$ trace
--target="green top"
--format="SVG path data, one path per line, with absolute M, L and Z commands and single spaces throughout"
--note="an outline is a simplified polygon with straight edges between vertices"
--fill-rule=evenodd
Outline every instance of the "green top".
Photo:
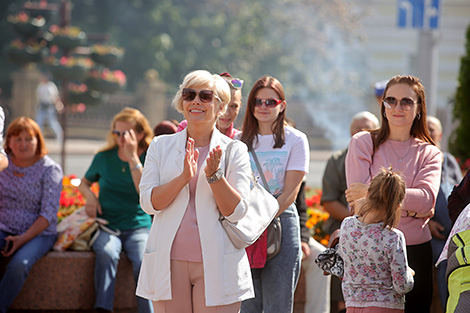
M 91 165 L 84 177 L 91 182 L 98 182 L 100 187 L 99 196 L 99 200 L 103 214 L 98 216 L 110 222 L 107 226 L 115 230 L 125 231 L 143 227 L 150 228 L 151 222 L 151 217 L 142 210 L 139 201 L 139 195 L 135 188 L 128 163 L 120 160 L 118 156 L 118 148 L 110 150 L 99 152 L 95 155 Z M 142 163 L 144 163 L 146 151 L 139 156 Z

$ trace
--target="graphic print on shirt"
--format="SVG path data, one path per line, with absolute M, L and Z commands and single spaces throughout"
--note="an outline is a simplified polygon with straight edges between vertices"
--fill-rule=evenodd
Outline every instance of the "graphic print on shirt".
M 285 175 L 285 166 L 288 160 L 288 151 L 269 151 L 265 152 L 256 152 L 259 162 L 262 168 L 271 193 L 271 194 L 276 195 L 281 193 Z M 250 157 L 251 167 L 256 177 L 260 177 L 257 167 L 255 162 L 252 157 Z M 259 181 L 262 185 L 262 180 L 263 179 L 259 178 Z

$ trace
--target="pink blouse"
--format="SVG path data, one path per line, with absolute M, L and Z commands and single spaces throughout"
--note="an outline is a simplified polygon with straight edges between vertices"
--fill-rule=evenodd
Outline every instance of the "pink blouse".
M 202 251 L 197 220 L 195 203 L 196 195 L 196 187 L 199 173 L 204 162 L 209 151 L 209 145 L 202 147 L 196 147 L 195 149 L 199 151 L 198 166 L 196 173 L 189 183 L 190 195 L 189 203 L 173 242 L 171 253 L 171 259 L 175 260 L 195 262 L 202 262 Z
M 406 184 L 406 194 L 399 224 L 397 228 L 404 233 L 407 245 L 417 245 L 431 240 L 431 235 L 428 224 L 429 219 L 406 217 L 406 210 L 422 213 L 427 213 L 434 207 L 440 185 L 441 165 L 441 151 L 435 146 L 412 137 L 404 142 L 386 140 L 374 154 L 371 133 L 363 131 L 354 135 L 351 140 L 346 158 L 346 175 L 348 187 L 355 182 L 369 184 L 374 176 L 379 172 L 382 167 L 392 167 L 393 170 L 401 173 Z

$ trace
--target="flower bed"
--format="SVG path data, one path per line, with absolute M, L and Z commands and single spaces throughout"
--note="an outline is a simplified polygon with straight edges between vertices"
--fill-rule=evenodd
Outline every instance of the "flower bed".
M 37 34 L 41 28 L 45 25 L 46 21 L 43 17 L 39 16 L 35 17 L 31 17 L 30 15 L 23 11 L 16 15 L 11 15 L 7 18 L 8 22 L 12 25 L 16 32 L 26 37 L 31 37 Z
M 69 175 L 63 177 L 63 188 L 61 193 L 59 210 L 58 211 L 58 222 L 75 211 L 81 207 L 85 205 L 85 200 L 80 192 L 78 188 L 80 181 L 75 175 Z M 99 191 L 99 187 L 97 183 L 94 183 L 91 188 L 94 193 L 98 195 Z
M 69 93 L 69 102 L 72 104 L 79 104 L 92 105 L 96 105 L 100 103 L 102 99 L 102 94 L 95 90 L 89 90 L 85 84 L 77 84 L 71 83 L 68 85 Z
M 112 71 L 108 69 L 104 69 L 103 71 L 96 70 L 90 71 L 90 76 L 86 79 L 85 83 L 88 87 L 90 89 L 106 93 L 113 93 L 118 91 L 124 88 L 126 84 L 126 76 L 122 71 L 118 70 Z
M 18 39 L 16 39 L 11 42 L 8 52 L 8 57 L 14 64 L 19 65 L 25 65 L 29 63 L 33 63 L 41 62 L 47 53 L 46 43 L 43 41 L 30 40 L 26 43 Z
M 96 62 L 102 64 L 106 67 L 110 67 L 112 66 L 122 59 L 124 53 L 124 49 L 109 45 L 96 44 L 91 47 L 91 58 Z
M 46 64 L 48 64 L 51 72 L 58 78 L 74 80 L 83 80 L 87 75 L 90 69 L 93 65 L 93 61 L 87 58 L 79 57 L 62 57 L 58 59 L 52 56 L 46 60 Z
M 81 31 L 81 29 L 73 26 L 69 27 L 60 27 L 56 25 L 52 25 L 49 30 L 53 37 L 51 41 L 51 45 L 56 45 L 62 48 L 68 49 L 72 49 L 85 44 L 87 38 L 85 32 Z
M 321 204 L 321 199 L 322 191 L 320 188 L 315 190 L 307 190 L 307 198 L 306 198 L 308 221 L 307 219 L 306 225 L 311 231 L 313 238 L 325 246 L 327 245 L 329 241 L 330 235 L 323 230 L 323 226 L 329 216 L 329 213 L 325 211 L 325 210 Z

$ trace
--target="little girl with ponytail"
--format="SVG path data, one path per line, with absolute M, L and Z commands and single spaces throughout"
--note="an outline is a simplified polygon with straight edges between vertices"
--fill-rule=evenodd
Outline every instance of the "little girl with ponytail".
M 405 183 L 400 175 L 390 169 L 383 169 L 374 177 L 368 189 L 366 197 L 356 201 L 355 206 L 356 215 L 344 219 L 340 227 L 339 253 L 344 262 L 344 275 L 342 283 L 342 289 L 348 313 L 360 312 L 389 313 L 395 313 L 404 312 L 405 294 L 413 288 L 413 271 L 408 265 L 407 259 L 405 238 L 402 232 L 395 228 L 398 223 L 400 215 L 400 208 L 405 196 Z

